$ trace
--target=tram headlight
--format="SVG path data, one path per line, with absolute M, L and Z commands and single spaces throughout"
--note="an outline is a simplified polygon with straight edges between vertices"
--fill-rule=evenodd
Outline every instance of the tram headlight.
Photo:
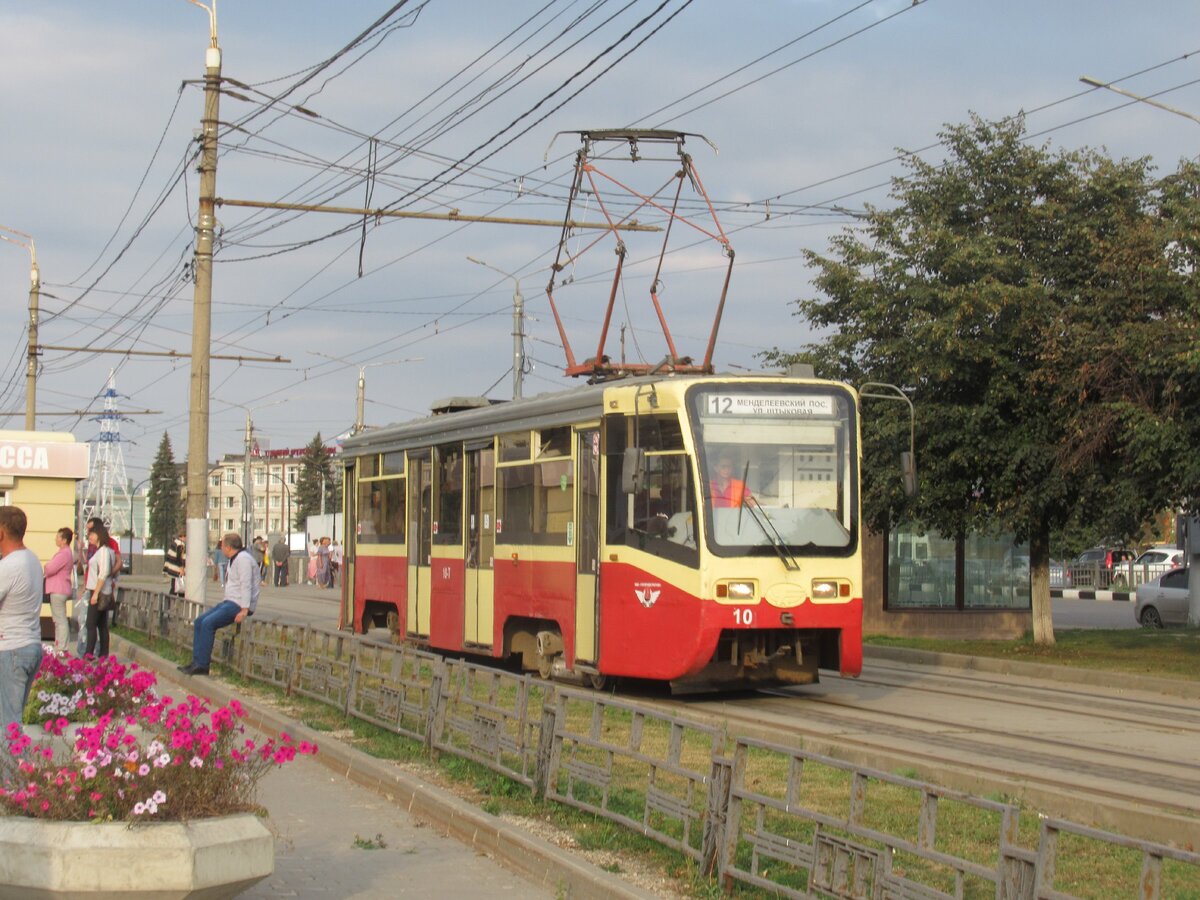
M 728 597 L 733 600 L 750 601 L 756 599 L 757 591 L 755 581 L 728 581 L 725 585 Z
M 812 596 L 815 601 L 827 601 L 836 599 L 839 594 L 839 588 L 837 580 L 827 579 L 818 580 L 814 579 L 811 584 Z

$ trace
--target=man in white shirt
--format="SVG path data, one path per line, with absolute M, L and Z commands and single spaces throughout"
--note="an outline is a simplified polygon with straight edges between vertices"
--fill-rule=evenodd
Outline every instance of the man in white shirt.
M 0 506 L 0 630 L 0 729 L 6 739 L 9 724 L 22 722 L 25 705 L 42 659 L 40 616 L 43 594 L 43 568 L 35 554 L 26 548 L 23 542 L 27 526 L 27 517 L 23 510 L 14 506 Z
M 240 535 L 232 532 L 222 537 L 221 552 L 229 562 L 222 602 L 198 616 L 194 623 L 192 662 L 177 669 L 187 675 L 208 675 L 216 630 L 234 623 L 240 623 L 256 609 L 261 587 L 259 565 L 253 555 L 245 549 Z

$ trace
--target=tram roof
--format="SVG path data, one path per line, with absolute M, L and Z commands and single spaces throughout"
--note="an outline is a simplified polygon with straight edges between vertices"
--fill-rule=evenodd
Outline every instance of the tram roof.
M 665 381 L 682 381 L 683 377 L 675 376 L 669 379 L 657 377 L 640 377 L 583 386 L 478 408 L 438 414 L 365 432 L 343 441 L 343 454 L 353 456 L 438 444 L 481 439 L 503 432 L 546 428 L 601 417 L 605 390 L 612 387 L 625 387 L 638 384 L 660 384 Z

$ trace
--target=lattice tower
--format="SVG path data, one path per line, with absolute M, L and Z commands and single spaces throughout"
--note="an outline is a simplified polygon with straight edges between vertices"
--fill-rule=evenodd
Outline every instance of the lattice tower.
M 99 517 L 115 536 L 128 529 L 130 498 L 120 431 L 120 421 L 133 421 L 122 416 L 118 409 L 118 393 L 115 388 L 115 374 L 110 371 L 104 397 L 104 413 L 91 420 L 100 423 L 99 435 L 91 440 L 91 465 L 89 475 L 82 489 L 81 516 L 84 523 L 91 517 Z

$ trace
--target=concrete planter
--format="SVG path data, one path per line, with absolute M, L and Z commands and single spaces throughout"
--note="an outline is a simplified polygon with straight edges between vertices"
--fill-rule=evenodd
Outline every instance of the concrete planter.
M 251 813 L 186 822 L 104 823 L 46 821 L 16 816 L 0 816 L 0 898 L 84 898 L 90 900 L 202 898 L 212 900 L 237 896 L 274 871 L 274 839 L 267 827 Z

